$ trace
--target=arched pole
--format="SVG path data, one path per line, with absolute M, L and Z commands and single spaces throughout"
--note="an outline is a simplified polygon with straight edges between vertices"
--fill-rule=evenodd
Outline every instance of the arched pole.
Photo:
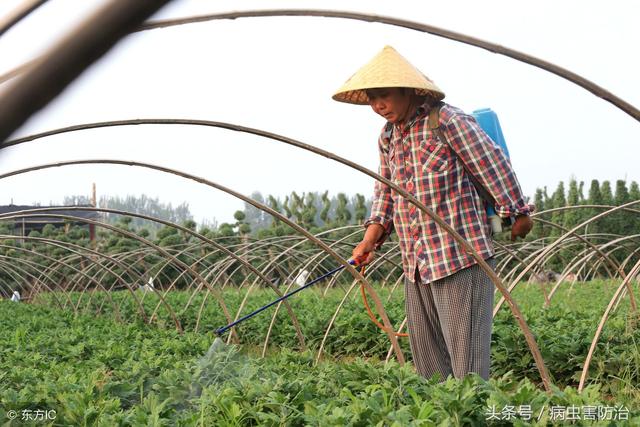
M 502 267 L 498 269 L 498 263 L 496 269 L 499 276 L 506 267 L 511 260 L 515 260 L 519 265 L 524 265 L 524 260 L 519 256 L 517 252 L 516 252 L 506 245 L 494 239 L 493 243 L 495 247 L 502 250 L 506 253 L 505 260 Z
M 46 214 L 35 214 L 26 214 L 26 216 L 34 218 L 47 218 L 51 217 L 84 222 L 102 227 L 140 242 L 148 246 L 153 248 L 159 252 L 164 256 L 171 259 L 177 265 L 187 270 L 195 276 L 200 278 L 200 280 L 204 281 L 197 272 L 193 270 L 187 265 L 170 254 L 162 248 L 154 243 L 135 234 L 109 224 L 84 218 L 80 218 L 68 215 L 54 214 L 50 213 Z M 174 322 L 177 330 L 181 333 L 183 332 L 182 327 L 173 310 L 158 292 L 159 299 L 160 298 L 168 311 Z M 25 215 L 13 213 L 10 215 L 3 216 L 2 219 L 6 219 L 19 218 Z M 226 308 L 222 303 L 223 312 Z M 119 262 L 120 267 L 125 264 Z
M 14 248 L 14 249 L 44 258 L 56 265 L 62 266 L 74 271 L 87 279 L 98 287 L 106 290 L 101 283 L 88 275 L 83 271 L 76 268 L 66 261 L 56 259 L 48 255 L 24 248 Z M 40 268 L 40 277 L 34 277 L 37 283 L 42 283 L 41 277 L 43 276 L 47 278 L 49 283 L 54 283 L 50 275 L 51 270 L 48 266 L 35 264 Z M 52 287 L 44 285 L 52 294 L 54 299 L 61 309 L 62 305 Z M 107 297 L 114 305 L 115 303 L 110 296 Z M 5 245 L 0 245 L 0 247 L 8 247 Z M 73 309 L 77 313 L 77 307 Z M 79 259 L 83 257 L 78 254 Z M 55 272 L 61 274 L 61 273 Z
M 7 14 L 0 19 L 0 36 L 1 36 L 36 9 L 45 3 L 48 0 L 29 0 L 23 2 L 11 12 Z
M 102 283 L 102 278 L 110 274 L 115 274 L 100 263 L 93 263 L 86 266 L 83 270 L 91 280 L 94 280 L 99 283 Z M 116 320 L 120 322 L 125 322 L 120 312 L 120 308 L 122 301 L 116 302 L 112 297 L 108 296 L 100 300 L 100 305 L 95 310 L 96 314 L 102 313 L 103 308 L 107 300 L 112 301 L 114 305 L 113 307 Z M 83 301 L 79 298 L 74 309 L 79 312 L 81 303 L 84 304 L 83 312 L 88 312 L 91 308 L 91 304 L 96 293 L 95 291 L 91 292 L 87 300 Z M 114 285 L 105 290 L 110 293 Z M 89 271 L 92 274 L 89 276 Z M 97 287 L 93 289 L 98 289 Z
M 14 270 L 19 270 L 30 277 L 35 280 L 35 276 L 31 275 L 29 271 L 25 270 L 21 267 L 16 269 L 11 262 L 13 258 L 4 255 L 0 255 L 0 271 L 8 275 L 12 279 L 11 283 L 17 285 L 16 287 L 12 287 L 5 282 L 0 282 L 0 299 L 10 299 L 14 290 L 19 289 L 30 289 L 30 285 L 25 277 Z M 10 262 L 4 262 L 3 259 L 8 259 Z
M 30 260 L 21 259 L 19 258 L 15 259 L 5 255 L 0 255 L 0 264 L 2 268 L 12 279 L 16 281 L 20 280 L 24 282 L 24 286 L 19 288 L 23 293 L 21 299 L 25 298 L 24 292 L 25 288 L 31 296 L 31 290 L 30 285 L 27 279 L 23 274 L 36 282 L 40 279 L 33 273 L 25 268 L 28 266 L 33 269 L 37 267 L 43 267 L 43 266 Z M 62 305 L 58 299 L 54 296 L 54 300 L 58 305 L 58 307 L 62 309 Z M 0 284 L 2 286 L 6 286 L 9 291 L 13 291 L 17 288 L 11 288 L 5 284 Z M 12 293 L 7 292 L 6 297 L 7 299 L 11 298 Z M 51 289 L 48 285 L 44 285 L 47 289 Z M 15 270 L 19 270 L 22 274 L 20 274 Z M 14 274 L 18 276 L 14 278 Z M 20 266 L 15 264 L 20 263 Z M 22 264 L 26 266 L 23 268 Z
M 628 263 L 630 263 L 633 257 L 634 256 L 640 252 L 640 245 L 639 245 L 634 248 L 634 249 L 623 261 L 621 264 L 621 268 L 625 268 Z M 632 237 L 635 237 L 636 239 L 640 238 L 640 234 L 637 234 Z
M 324 348 L 329 336 L 331 330 L 343 306 L 348 299 L 353 289 L 357 286 L 358 282 L 357 280 L 353 280 L 353 281 L 345 293 L 345 294 L 337 306 L 330 320 L 328 325 L 325 329 L 318 351 L 316 355 L 315 362 L 317 364 L 320 362 Z M 395 338 L 395 331 L 391 331 L 394 333 Z
M 197 269 L 200 260 L 207 256 L 205 255 L 200 257 L 200 259 L 193 263 L 193 256 L 189 251 L 194 249 L 195 245 L 191 244 L 182 245 L 174 245 L 170 247 L 165 247 L 165 249 L 178 259 L 180 257 L 189 258 L 189 263 L 187 260 L 183 261 L 193 271 L 197 271 L 202 277 L 204 282 L 208 283 L 207 276 Z M 182 271 L 178 271 L 176 276 L 167 287 L 156 290 L 156 292 L 162 292 L 162 296 L 152 312 L 150 318 L 151 323 L 156 318 L 158 311 L 166 297 L 167 297 L 172 290 L 177 289 L 177 284 L 181 279 L 188 280 L 188 270 L 184 269 Z M 162 272 L 165 267 L 169 265 L 170 260 L 163 260 L 164 264 L 161 268 Z M 199 282 L 198 278 L 194 278 L 193 282 Z M 198 315 L 197 325 L 200 315 Z
M 35 276 L 32 273 L 21 266 L 16 266 L 12 259 L 4 255 L 0 255 L 0 272 L 1 272 L 11 277 L 13 283 L 17 285 L 15 288 L 11 288 L 7 285 L 3 283 L 0 283 L 0 299 L 9 299 L 13 296 L 13 291 L 18 289 L 23 290 L 23 294 L 21 294 L 21 298 L 24 298 L 24 289 L 29 289 L 29 284 L 27 278 L 35 280 Z M 5 263 L 4 259 L 9 259 L 9 261 Z M 5 285 L 7 290 L 5 293 Z
M 554 222 L 544 220 L 540 218 L 536 218 L 536 220 L 544 224 L 555 227 L 562 231 L 564 233 L 572 236 L 587 246 L 600 256 L 602 260 L 609 264 L 613 269 L 617 271 L 623 280 L 626 275 L 624 271 L 616 261 L 603 252 L 602 252 L 600 248 L 587 239 L 582 235 L 576 231 L 572 231 L 561 225 L 553 223 Z M 635 311 L 636 304 L 632 294 L 631 297 L 631 302 Z
M 199 233 L 181 225 L 165 220 L 138 213 L 130 212 L 116 209 L 92 207 L 68 207 L 64 210 L 76 211 L 91 211 L 107 213 L 112 213 L 125 216 L 130 216 L 162 224 L 169 227 L 175 228 L 183 232 L 193 236 L 204 242 L 213 246 L 238 262 L 244 265 L 264 280 L 274 291 L 279 298 L 283 295 L 276 287 L 272 285 L 268 278 L 262 274 L 251 265 L 227 248 L 211 239 L 208 238 Z M 304 344 L 304 339 L 299 324 L 298 319 L 288 303 L 284 304 L 291 318 L 299 340 Z M 54 211 L 59 210 L 59 208 L 50 208 L 45 207 L 15 212 L 10 214 L 23 213 L 34 213 Z M 224 309 L 226 312 L 226 306 L 223 300 L 219 300 Z M 0 220 L 5 219 L 9 214 L 0 215 Z M 217 292 L 213 294 L 217 297 Z
M 112 48 L 120 39 L 128 34 L 170 0 L 110 0 L 96 10 L 45 52 L 37 61 L 33 67 L 28 67 L 20 78 L 0 93 L 0 142 L 4 140 L 23 124 L 37 111 L 45 106 L 61 92 L 90 65 Z
M 0 235 L 0 239 L 9 237 L 27 241 L 44 242 L 44 243 L 59 247 L 82 257 L 87 257 L 79 251 L 85 251 L 93 255 L 107 259 L 117 265 L 129 274 L 130 278 L 133 276 L 127 266 L 117 262 L 117 261 L 107 255 L 94 250 L 67 242 L 62 242 L 46 238 L 25 236 L 12 236 Z M 147 318 L 143 308 L 138 299 L 129 286 L 125 286 L 131 293 L 136 303 L 144 321 L 146 322 Z M 121 282 L 125 283 L 121 276 L 110 270 L 111 273 L 118 278 Z
M 630 281 L 630 279 L 640 272 L 640 259 L 634 266 L 627 276 L 622 282 L 611 299 L 599 323 L 588 353 L 587 357 L 586 357 L 583 370 L 581 374 L 578 390 L 578 392 L 582 392 L 588 373 L 591 361 L 597 345 L 600 336 L 610 312 L 621 294 Z
M 133 278 L 133 275 L 128 267 L 107 255 L 82 246 L 76 245 L 72 243 L 59 241 L 41 237 L 19 236 L 18 239 L 29 241 L 39 242 L 58 247 L 85 259 L 89 257 L 80 251 L 85 251 L 97 257 L 103 258 L 111 262 L 121 268 L 126 272 L 129 277 Z M 124 284 L 125 288 L 130 292 L 144 322 L 148 321 L 144 308 L 131 288 L 127 286 L 121 275 L 106 266 L 98 264 L 96 260 L 91 260 L 93 265 L 97 265 L 104 270 L 114 275 L 118 281 Z M 77 313 L 77 309 L 67 292 L 62 292 L 68 301 L 62 307 L 63 309 L 68 303 L 73 309 L 75 315 Z M 60 305 L 54 290 L 38 279 L 37 282 L 39 286 L 43 286 L 49 290 Z M 41 277 L 51 270 L 51 266 L 40 273 Z M 55 266 L 63 265 L 58 260 Z M 101 284 L 99 287 L 106 290 Z M 116 306 L 116 312 L 120 309 Z M 116 317 L 120 317 L 117 313 Z M 1 238 L 6 236 L 0 236 Z M 108 298 L 111 299 L 110 295 Z
M 301 241 L 302 242 L 297 242 L 290 246 L 279 252 L 279 254 L 272 258 L 264 269 L 271 268 L 271 265 L 279 265 L 278 261 L 283 258 L 291 251 L 296 251 L 298 246 L 305 242 Z M 286 278 L 287 283 L 295 279 L 296 275 L 295 271 L 301 268 L 302 264 L 306 269 L 306 265 L 310 265 L 313 260 L 318 257 L 321 252 L 320 252 L 310 257 L 307 257 L 305 262 L 298 265 L 294 270 L 289 272 L 289 274 Z M 338 230 L 342 230 L 355 227 L 351 225 L 347 226 L 326 230 L 314 236 L 320 239 L 326 234 L 329 234 Z M 337 241 L 331 242 L 330 245 L 332 248 L 335 244 L 357 233 L 355 232 L 347 236 L 341 238 Z M 317 264 L 321 264 L 326 258 L 322 258 Z M 333 281 L 337 274 L 329 279 Z M 289 286 L 287 286 L 287 291 L 288 293 Z
M 95 289 L 101 289 L 106 292 L 109 290 L 102 283 L 96 279 L 97 274 L 90 275 L 86 272 L 96 266 L 103 269 L 105 275 L 109 270 L 92 258 L 88 265 L 83 267 L 82 264 L 86 257 L 73 252 L 68 255 L 58 259 L 56 264 L 48 266 L 45 272 L 55 273 L 61 275 L 65 273 L 59 270 L 66 267 L 63 263 L 69 264 L 76 261 L 82 269 L 77 271 L 73 277 L 71 283 L 62 292 L 73 307 L 74 314 L 78 314 L 80 304 L 88 285 L 81 291 L 74 290 L 81 287 L 81 281 L 83 277 L 97 285 Z M 113 301 L 116 320 L 120 322 L 122 320 L 118 313 L 118 308 L 115 302 L 108 296 L 102 301 L 104 302 L 107 300 Z M 75 292 L 81 293 L 76 301 L 72 301 L 69 295 Z
M 513 289 L 529 270 L 541 260 L 545 255 L 558 246 L 573 233 L 585 226 L 601 218 L 634 205 L 640 203 L 640 200 L 636 200 L 607 210 L 577 225 L 568 232 L 561 236 L 543 250 L 538 255 L 513 281 L 509 289 Z M 499 310 L 501 306 L 504 302 L 506 298 L 502 297 L 495 307 L 493 313 L 494 317 Z
M 601 250 L 607 249 L 610 246 L 614 245 L 618 245 L 619 243 L 634 239 L 640 235 L 633 235 L 631 236 L 626 236 L 620 237 L 616 239 L 601 245 Z M 579 260 L 575 263 L 580 262 L 585 263 L 594 256 L 594 253 L 587 253 Z M 607 254 L 611 254 L 617 250 L 624 248 L 623 246 L 616 246 L 610 250 Z M 550 296 L 554 294 L 559 286 L 560 286 L 561 282 L 559 281 L 555 285 L 551 292 Z M 629 289 L 633 289 L 629 280 L 627 283 L 626 290 L 630 292 Z M 622 280 L 626 279 L 627 274 L 619 275 Z M 636 308 L 632 303 L 631 306 L 632 312 L 635 312 Z M 632 292 L 630 295 L 631 299 L 630 302 L 634 301 Z M 624 296 L 624 293 L 621 295 Z

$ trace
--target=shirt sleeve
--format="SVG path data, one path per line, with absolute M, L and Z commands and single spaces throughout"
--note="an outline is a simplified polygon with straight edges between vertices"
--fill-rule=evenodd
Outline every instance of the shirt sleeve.
M 520 214 L 529 215 L 532 211 L 533 207 L 527 203 L 509 159 L 502 150 L 482 129 L 474 117 L 466 114 L 456 114 L 451 117 L 445 127 L 448 139 L 464 163 L 469 172 L 473 174 L 482 186 L 492 195 L 496 202 L 495 210 L 498 215 L 504 218 Z
M 394 204 L 390 187 L 379 181 L 375 181 L 374 192 L 370 217 L 364 223 L 365 228 L 374 223 L 382 225 L 385 231 L 376 244 L 377 248 L 383 243 L 393 231 L 393 226 Z M 378 174 L 391 181 L 391 170 L 388 163 L 387 153 L 388 149 L 388 143 L 384 138 L 384 134 L 381 134 L 378 141 L 378 145 L 380 160 Z

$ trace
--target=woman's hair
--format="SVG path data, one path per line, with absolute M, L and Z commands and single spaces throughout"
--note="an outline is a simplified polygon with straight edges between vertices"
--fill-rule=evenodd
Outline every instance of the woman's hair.
M 415 94 L 416 97 L 420 99 L 420 104 L 427 103 L 429 107 L 432 107 L 436 105 L 439 101 L 436 97 L 429 93 L 423 94 L 419 94 L 417 89 L 409 88 L 403 88 L 403 90 L 413 90 Z

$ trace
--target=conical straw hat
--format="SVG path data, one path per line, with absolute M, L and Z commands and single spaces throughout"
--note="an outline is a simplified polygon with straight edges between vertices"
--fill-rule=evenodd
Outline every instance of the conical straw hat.
M 383 50 L 345 82 L 343 86 L 331 97 L 337 101 L 363 105 L 368 105 L 368 98 L 365 91 L 367 89 L 389 87 L 403 87 L 414 88 L 419 95 L 430 95 L 439 100 L 443 99 L 446 95 L 432 81 L 410 63 L 391 46 L 385 46 Z

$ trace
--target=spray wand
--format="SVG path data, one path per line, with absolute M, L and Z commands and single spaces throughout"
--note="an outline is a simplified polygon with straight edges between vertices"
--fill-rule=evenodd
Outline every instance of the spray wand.
M 303 290 L 328 277 L 345 268 L 346 266 L 342 265 L 334 269 L 315 279 L 301 287 L 283 296 L 264 306 L 259 308 L 253 312 L 246 315 L 225 326 L 222 327 L 215 330 L 215 334 L 219 337 L 228 330 L 234 326 L 244 321 L 249 319 L 263 311 L 280 302 Z M 348 263 L 351 265 L 356 266 L 360 263 L 355 260 L 349 258 Z

